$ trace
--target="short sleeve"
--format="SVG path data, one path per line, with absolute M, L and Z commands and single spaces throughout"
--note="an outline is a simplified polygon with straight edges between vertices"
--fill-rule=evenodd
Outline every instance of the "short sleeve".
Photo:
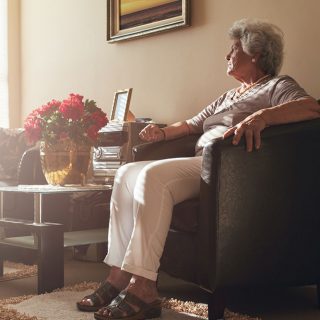
M 296 100 L 303 98 L 312 98 L 306 92 L 294 79 L 288 76 L 282 76 L 277 79 L 270 97 L 271 101 L 270 102 L 272 106 L 274 106 L 288 102 Z

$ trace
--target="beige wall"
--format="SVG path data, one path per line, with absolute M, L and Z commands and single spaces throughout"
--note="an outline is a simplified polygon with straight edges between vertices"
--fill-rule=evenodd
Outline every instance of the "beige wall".
M 133 87 L 131 109 L 136 116 L 152 117 L 155 121 L 168 123 L 189 117 L 209 103 L 222 92 L 237 83 L 226 75 L 225 55 L 229 48 L 230 42 L 226 34 L 229 27 L 234 20 L 246 17 L 264 18 L 280 26 L 286 34 L 286 54 L 283 72 L 291 75 L 297 79 L 307 91 L 316 97 L 320 97 L 320 73 L 319 62 L 320 40 L 318 19 L 320 4 L 319 0 L 192 0 L 192 27 L 125 42 L 110 44 L 106 43 L 106 0 L 21 0 L 21 122 L 32 109 L 46 102 L 52 98 L 61 99 L 69 93 L 74 92 L 96 100 L 109 115 L 114 92 L 121 88 Z
M 9 127 L 16 127 L 20 126 L 21 122 L 21 101 L 20 90 L 21 78 L 20 61 L 21 59 L 20 52 L 20 0 L 9 0 L 8 3 L 8 14 L 9 18 L 8 33 L 8 70 L 9 78 L 8 76 L 9 86 Z

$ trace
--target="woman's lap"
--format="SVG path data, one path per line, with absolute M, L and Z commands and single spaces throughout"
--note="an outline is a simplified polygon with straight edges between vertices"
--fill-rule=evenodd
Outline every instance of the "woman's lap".
M 165 242 L 171 219 L 173 205 L 187 199 L 195 196 L 199 193 L 200 179 L 201 157 L 193 157 L 131 163 L 120 168 L 115 180 L 115 187 L 112 198 L 109 234 L 109 253 L 105 260 L 106 263 L 119 266 L 122 260 L 122 266 L 126 271 L 147 277 L 153 280 L 156 275 Z

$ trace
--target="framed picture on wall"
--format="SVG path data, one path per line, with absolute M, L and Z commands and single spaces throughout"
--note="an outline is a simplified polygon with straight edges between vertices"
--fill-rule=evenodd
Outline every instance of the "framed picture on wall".
M 130 89 L 119 90 L 115 92 L 113 103 L 110 120 L 120 122 L 127 121 L 127 116 L 129 111 L 130 99 L 131 101 L 132 88 L 128 88 Z
M 190 0 L 107 0 L 107 41 L 112 42 L 130 39 L 173 29 L 189 26 L 190 24 Z

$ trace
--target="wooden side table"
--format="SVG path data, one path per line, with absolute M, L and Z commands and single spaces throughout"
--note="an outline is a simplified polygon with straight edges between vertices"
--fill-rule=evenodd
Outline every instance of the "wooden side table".
M 112 185 L 96 185 L 64 187 L 45 185 L 20 185 L 11 187 L 0 187 L 0 275 L 3 275 L 3 262 L 5 258 L 9 256 L 11 251 L 24 249 L 36 251 L 37 255 L 38 273 L 38 294 L 50 292 L 57 288 L 63 287 L 64 283 L 64 247 L 97 243 L 102 243 L 106 241 L 107 233 L 107 228 L 100 229 L 72 231 L 63 233 L 63 224 L 43 222 L 42 205 L 43 197 L 49 194 L 59 193 L 90 192 L 98 192 L 111 190 Z M 34 197 L 34 217 L 33 221 L 29 221 L 20 219 L 9 219 L 5 217 L 3 196 L 5 192 L 32 193 Z M 31 234 L 26 236 L 12 237 L 6 237 L 5 232 L 5 228 L 15 228 Z

